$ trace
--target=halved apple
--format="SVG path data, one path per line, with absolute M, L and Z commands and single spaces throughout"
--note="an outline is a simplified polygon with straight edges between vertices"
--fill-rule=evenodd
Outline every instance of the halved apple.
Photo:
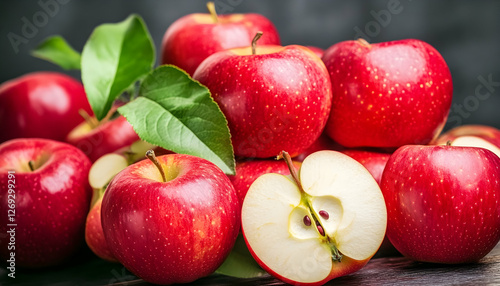
M 321 285 L 334 278 L 352 273 L 362 268 L 376 252 L 382 243 L 386 231 L 387 213 L 383 196 L 377 183 L 366 169 L 355 160 L 337 151 L 319 151 L 308 156 L 303 162 L 298 176 L 286 151 L 282 153 L 290 169 L 291 175 L 266 174 L 258 178 L 250 187 L 242 205 L 242 230 L 250 251 L 260 266 L 272 275 L 285 282 L 296 285 Z
M 487 149 L 491 151 L 500 157 L 500 130 L 496 129 L 496 128 L 484 125 L 463 125 L 452 129 L 443 134 L 433 143 L 436 145 L 444 145 L 449 143 L 451 146 L 474 147 L 479 147 Z
M 113 262 L 117 262 L 117 260 L 110 251 L 104 236 L 101 221 L 101 206 L 102 200 L 106 187 L 114 176 L 129 165 L 126 157 L 112 152 L 101 157 L 94 162 L 89 171 L 89 183 L 93 190 L 93 195 L 91 208 L 87 216 L 85 230 L 85 239 L 88 246 L 96 255 L 105 260 Z

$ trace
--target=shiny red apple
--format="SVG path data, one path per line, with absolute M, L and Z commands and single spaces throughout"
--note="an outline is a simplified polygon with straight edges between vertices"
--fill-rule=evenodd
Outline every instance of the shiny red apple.
M 64 74 L 53 72 L 34 72 L 3 83 L 0 87 L 0 121 L 2 128 L 0 135 L 0 143 L 15 138 L 44 138 L 64 141 L 65 137 L 73 128 L 84 120 L 79 114 L 79 110 L 83 109 L 88 113 L 92 113 L 82 84 L 76 80 Z
M 87 157 L 78 149 L 68 144 L 48 139 L 30 139 L 14 139 L 0 144 L 0 213 L 4 214 L 0 218 L 0 232 L 9 236 L 0 236 L 0 256 L 4 262 L 9 259 L 14 252 L 15 265 L 19 267 L 37 268 L 57 265 L 66 261 L 83 245 L 84 239 L 85 219 L 88 212 L 92 193 L 89 186 L 87 177 L 91 163 Z
M 195 13 L 187 15 L 175 21 L 167 30 L 164 36 L 162 44 L 162 64 L 172 64 L 177 66 L 184 70 L 191 75 L 193 74 L 200 63 L 207 57 L 216 52 L 228 49 L 247 46 L 251 44 L 253 38 L 258 31 L 262 31 L 264 35 L 261 40 L 260 44 L 269 44 L 280 45 L 279 35 L 275 27 L 270 20 L 263 16 L 258 14 L 240 14 L 216 15 L 213 9 L 210 14 Z
M 399 252 L 413 260 L 438 263 L 468 263 L 478 261 L 497 245 L 500 239 L 500 158 L 490 151 L 482 148 L 468 147 L 411 145 L 401 147 L 390 157 L 383 174 L 381 188 L 386 202 L 388 214 L 387 236 Z
M 485 148 L 500 156 L 500 130 L 490 126 L 480 125 L 462 125 L 464 126 L 459 126 L 452 129 L 439 136 L 433 144 L 440 145 L 445 145 L 449 141 L 452 146 L 459 146 L 480 147 Z
M 232 249 L 240 228 L 240 204 L 234 188 L 225 174 L 214 164 L 206 160 L 188 155 L 172 154 L 158 157 L 155 163 L 145 160 L 131 165 L 116 175 L 110 183 L 104 195 L 101 208 L 102 227 L 106 241 L 113 255 L 131 272 L 150 283 L 160 284 L 186 283 L 211 274 L 219 267 Z
M 197 69 L 193 77 L 209 88 L 213 97 L 226 117 L 231 134 L 234 151 L 237 156 L 264 158 L 274 157 L 283 150 L 287 150 L 293 157 L 305 151 L 321 134 L 328 118 L 331 105 L 331 86 L 327 70 L 320 58 L 307 48 L 295 45 L 283 47 L 277 46 L 258 45 L 250 47 L 227 50 L 211 55 Z
M 447 119 L 452 99 L 452 81 L 450 71 L 445 61 L 436 49 L 423 41 L 411 39 L 371 44 L 361 39 L 356 41 L 346 41 L 335 44 L 325 51 L 323 59 L 331 77 L 333 97 L 331 114 L 325 132 L 334 140 L 345 147 L 390 147 L 395 148 L 408 144 L 427 144 L 439 135 Z

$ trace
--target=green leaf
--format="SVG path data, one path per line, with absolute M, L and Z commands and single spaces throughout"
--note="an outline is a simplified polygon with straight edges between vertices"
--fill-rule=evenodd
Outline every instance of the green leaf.
M 215 273 L 239 278 L 253 278 L 262 276 L 267 273 L 261 268 L 253 258 L 250 253 L 248 249 L 244 240 L 243 236 L 240 234 L 237 239 L 235 244 L 231 252 L 222 265 L 217 269 Z
M 31 52 L 32 56 L 51 62 L 57 65 L 66 70 L 73 70 L 71 69 L 79 70 L 80 68 L 81 57 L 79 52 L 75 51 L 61 36 L 56 35 L 48 38 L 38 45 L 36 49 Z
M 218 106 L 213 100 L 208 89 L 193 79 L 185 72 L 173 66 L 168 65 L 159 67 L 145 78 L 139 90 L 139 97 L 119 108 L 118 111 L 127 118 L 141 139 L 150 143 L 178 153 L 188 154 L 204 158 L 215 164 L 228 174 L 234 174 L 234 155 L 230 139 L 230 135 L 226 119 Z
M 131 15 L 125 21 L 115 24 L 104 24 L 99 26 L 95 29 L 84 47 L 82 54 L 82 79 L 89 102 L 98 120 L 103 119 L 109 111 L 114 101 L 120 94 L 144 75 L 151 71 L 155 60 L 155 53 L 153 43 L 150 35 L 142 19 L 137 15 Z

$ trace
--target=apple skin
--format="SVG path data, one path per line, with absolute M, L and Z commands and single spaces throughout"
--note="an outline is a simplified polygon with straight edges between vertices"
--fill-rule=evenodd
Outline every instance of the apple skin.
M 437 138 L 433 143 L 437 145 L 443 145 L 450 141 L 452 146 L 455 146 L 455 140 L 459 138 L 468 137 L 473 137 L 484 140 L 484 142 L 491 144 L 492 146 L 487 147 L 475 145 L 473 145 L 478 143 L 475 142 L 467 146 L 474 147 L 482 147 L 488 149 L 493 152 L 498 156 L 500 156 L 500 130 L 490 126 L 480 125 L 462 125 L 454 128 L 444 133 Z M 459 143 L 462 144 L 463 142 Z
M 500 158 L 490 151 L 482 148 L 445 146 L 422 146 L 414 145 L 401 147 L 391 156 L 383 173 L 381 188 L 387 205 L 388 215 L 387 236 L 399 252 L 412 259 L 419 261 L 451 264 L 476 262 L 487 254 L 500 241 Z
M 251 184 L 259 177 L 264 174 L 271 173 L 276 173 L 285 175 L 289 175 L 290 173 L 288 166 L 283 161 L 279 161 L 270 159 L 265 159 L 263 160 L 256 160 L 240 161 L 236 163 L 235 171 L 235 175 L 228 176 L 232 183 L 235 189 L 239 199 L 241 205 L 242 204 L 245 196 Z M 294 161 L 294 165 L 298 170 L 302 164 L 300 162 Z
M 258 14 L 231 14 L 218 16 L 218 23 L 215 24 L 210 14 L 205 14 L 197 13 L 184 16 L 177 20 L 167 29 L 162 42 L 162 64 L 173 64 L 185 70 L 188 74 L 193 75 L 196 69 L 203 60 L 215 52 L 238 47 L 250 46 L 253 38 L 258 31 L 262 31 L 264 36 L 258 41 L 262 44 L 280 45 L 280 41 L 278 33 L 275 27 L 270 20 L 263 16 Z
M 53 72 L 35 72 L 4 82 L 0 87 L 0 121 L 3 127 L 0 133 L 0 143 L 15 138 L 44 138 L 63 141 L 68 133 L 84 119 L 77 113 L 81 108 L 88 113 L 92 114 L 83 86 L 80 82 L 64 74 Z
M 101 214 L 102 196 L 92 207 L 87 216 L 86 222 L 85 233 L 85 240 L 87 244 L 94 254 L 103 259 L 110 262 L 118 262 L 118 261 L 111 252 L 105 239 L 102 227 L 101 220 Z
M 160 284 L 186 283 L 211 274 L 220 266 L 231 250 L 239 233 L 241 212 L 237 195 L 229 179 L 218 167 L 204 159 L 188 155 L 172 154 L 157 157 L 168 178 L 167 182 L 163 182 L 158 170 L 150 160 L 144 160 L 129 166 L 115 176 L 108 186 L 103 198 L 101 218 L 104 235 L 113 255 L 128 269 L 136 275 L 151 283 Z
M 297 161 L 301 162 L 309 155 L 318 151 L 329 150 L 337 151 L 341 151 L 345 149 L 346 148 L 342 146 L 331 139 L 326 133 L 322 133 L 318 139 L 316 141 L 300 154 L 293 159 Z
M 408 39 L 374 44 L 368 44 L 362 40 L 340 42 L 326 50 L 323 59 L 331 77 L 333 97 L 331 115 L 325 130 L 333 140 L 346 147 L 390 147 L 395 148 L 409 144 L 427 144 L 437 137 L 443 128 L 448 115 L 452 99 L 452 81 L 449 69 L 443 58 L 431 45 L 418 40 Z
M 343 257 L 341 263 L 336 262 L 336 265 L 332 269 L 329 275 L 324 279 L 320 281 L 313 283 L 301 283 L 284 277 L 280 275 L 268 267 L 261 261 L 253 250 L 249 246 L 248 249 L 252 256 L 261 267 L 272 276 L 277 278 L 286 283 L 297 286 L 301 285 L 314 286 L 318 286 L 323 285 L 335 278 L 341 277 L 358 271 L 364 267 L 369 261 L 371 257 L 365 260 L 357 260 L 347 257 Z M 242 231 L 247 245 L 249 245 L 243 230 Z
M 323 56 L 324 52 L 324 50 L 318 47 L 312 46 L 305 46 L 308 48 L 312 51 L 319 57 L 321 58 Z
M 91 162 L 94 162 L 103 155 L 114 152 L 130 145 L 140 139 L 129 122 L 121 114 L 119 117 L 105 122 L 97 127 L 92 129 L 87 122 L 83 122 L 67 135 L 66 141 L 80 149 L 90 158 Z
M 198 68 L 193 77 L 209 88 L 213 97 L 226 117 L 231 134 L 235 155 L 250 158 L 271 158 L 285 149 L 293 157 L 303 152 L 321 135 L 329 115 L 331 106 L 331 86 L 327 70 L 321 60 L 310 50 L 304 47 L 295 45 L 283 47 L 279 46 L 263 46 L 257 45 L 256 54 L 252 55 L 249 47 L 219 52 L 208 57 Z
M 62 263 L 78 250 L 83 244 L 85 221 L 88 212 L 92 194 L 87 178 L 90 166 L 90 161 L 80 150 L 66 143 L 45 139 L 33 139 L 14 139 L 3 143 L 0 147 L 0 212 L 5 215 L 1 217 L 0 232 L 5 233 L 9 229 L 7 216 L 8 204 L 8 170 L 15 170 L 15 217 L 17 225 L 15 235 L 16 266 L 34 268 L 53 266 Z M 7 247 L 9 237 L 0 237 L 0 254 L 3 260 L 8 258 L 10 252 Z M 29 171 L 28 164 L 30 160 L 35 161 L 36 171 Z

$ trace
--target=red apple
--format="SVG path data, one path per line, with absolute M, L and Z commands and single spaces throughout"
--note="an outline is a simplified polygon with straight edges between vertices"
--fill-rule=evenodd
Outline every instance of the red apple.
M 482 148 L 445 146 L 425 146 L 413 145 L 400 147 L 390 158 L 384 171 L 381 186 L 387 206 L 388 214 L 387 236 L 399 252 L 414 260 L 439 263 L 463 263 L 476 262 L 487 254 L 500 241 L 500 158 L 490 151 Z
M 92 193 L 89 187 L 87 177 L 91 163 L 85 155 L 78 149 L 68 144 L 48 139 L 15 139 L 3 143 L 0 147 L 0 210 L 1 216 L 0 233 L 10 235 L 6 237 L 0 236 L 0 254 L 3 261 L 10 259 L 13 253 L 16 266 L 33 268 L 57 265 L 68 259 L 72 255 L 82 246 L 84 237 L 85 219 L 88 212 Z
M 326 129 L 327 134 L 338 143 L 347 147 L 391 147 L 395 148 L 408 144 L 427 144 L 439 135 L 447 119 L 452 99 L 452 82 L 449 68 L 438 51 L 428 44 L 418 40 L 411 39 L 371 44 L 361 39 L 357 41 L 346 41 L 333 45 L 325 52 L 323 59 L 331 77 L 333 97 L 332 110 Z
M 83 122 L 72 130 L 67 136 L 66 141 L 71 144 L 82 150 L 91 160 L 93 162 L 105 154 L 114 152 L 121 149 L 129 146 L 140 139 L 129 122 L 121 115 L 117 118 L 105 121 L 96 126 L 92 126 L 89 122 Z
M 216 52 L 228 49 L 247 46 L 251 44 L 253 38 L 258 31 L 262 31 L 264 35 L 261 40 L 261 44 L 269 44 L 280 45 L 279 35 L 275 27 L 270 20 L 263 16 L 258 14 L 230 14 L 217 16 L 213 9 L 210 14 L 205 14 L 199 13 L 187 15 L 175 21 L 167 30 L 164 36 L 162 44 L 162 64 L 173 64 L 183 69 L 191 75 L 193 74 L 200 63 L 207 57 Z
M 265 159 L 263 160 L 258 160 L 240 161 L 236 163 L 235 174 L 236 175 L 228 176 L 232 183 L 235 189 L 239 199 L 240 203 L 242 203 L 249 188 L 252 183 L 259 177 L 264 174 L 271 173 L 275 173 L 289 176 L 290 172 L 286 164 L 280 161 L 269 159 Z M 294 161 L 295 168 L 300 168 L 301 163 Z
M 329 150 L 340 151 L 345 149 L 346 148 L 337 143 L 332 140 L 329 136 L 324 133 L 322 133 L 318 139 L 311 145 L 299 155 L 294 158 L 294 160 L 301 162 L 309 155 L 318 151 Z
M 131 272 L 150 283 L 159 284 L 187 283 L 213 273 L 222 263 L 232 249 L 240 229 L 240 205 L 235 190 L 226 175 L 214 164 L 206 160 L 188 155 L 172 154 L 158 157 L 155 163 L 148 160 L 144 160 L 129 166 L 115 176 L 108 186 L 102 202 L 102 226 L 107 243 L 113 255 Z
M 60 73 L 50 72 L 35 72 L 4 82 L 0 87 L 0 120 L 2 127 L 0 134 L 0 143 L 15 138 L 45 138 L 63 141 L 68 133 L 84 119 L 77 113 L 81 108 L 90 114 L 91 110 L 82 84 L 69 76 Z
M 500 130 L 493 127 L 481 125 L 464 125 L 452 129 L 443 134 L 439 136 L 437 140 L 433 143 L 437 145 L 445 145 L 449 141 L 452 146 L 459 146 L 480 147 L 485 148 L 500 156 Z
M 227 118 L 235 154 L 244 157 L 270 158 L 284 150 L 288 150 L 291 155 L 295 156 L 303 152 L 320 136 L 330 113 L 331 101 L 331 86 L 327 70 L 321 60 L 310 50 L 301 46 L 294 45 L 285 47 L 279 46 L 262 46 L 233 49 L 216 53 L 208 57 L 198 68 L 193 77 L 209 88 L 213 97 Z
M 324 50 L 318 47 L 312 46 L 305 46 L 308 48 L 312 51 L 319 57 L 321 58 L 323 56 L 324 52 Z
M 283 152 L 292 176 L 276 174 L 263 174 L 250 187 L 242 205 L 242 231 L 249 250 L 261 267 L 277 278 L 294 285 L 322 285 L 334 278 L 352 273 L 362 268 L 376 252 L 383 240 L 386 228 L 387 214 L 383 196 L 378 185 L 368 171 L 362 165 L 346 155 L 336 151 L 320 151 L 310 155 L 303 161 L 299 174 L 295 171 L 290 158 Z

